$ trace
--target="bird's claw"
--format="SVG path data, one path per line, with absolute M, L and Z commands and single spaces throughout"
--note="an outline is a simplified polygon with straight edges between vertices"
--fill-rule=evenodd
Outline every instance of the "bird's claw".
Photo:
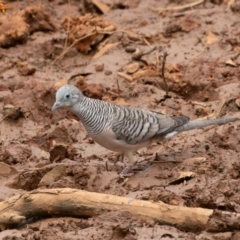
M 135 173 L 129 173 L 132 171 L 133 167 L 132 165 L 128 164 L 126 166 L 119 175 L 120 178 L 128 177 L 133 175 Z
M 136 164 L 132 165 L 128 164 L 127 165 L 122 171 L 119 175 L 120 178 L 128 177 L 132 176 L 137 172 L 144 170 L 150 166 L 151 164 L 151 162 L 143 165 Z

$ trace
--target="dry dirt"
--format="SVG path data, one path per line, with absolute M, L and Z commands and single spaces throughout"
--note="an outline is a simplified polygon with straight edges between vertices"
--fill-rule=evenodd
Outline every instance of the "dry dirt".
M 227 100 L 219 112 L 219 117 L 239 117 L 240 101 L 240 1 L 216 0 L 208 0 L 201 4 L 186 9 L 155 12 L 159 8 L 182 6 L 192 1 L 164 0 L 131 0 L 101 1 L 110 6 L 110 10 L 104 14 L 89 0 L 75 1 L 56 0 L 42 1 L 19 1 L 6 1 L 7 10 L 0 13 L 0 105 L 1 112 L 0 135 L 0 201 L 15 195 L 38 188 L 68 187 L 153 201 L 162 201 L 169 204 L 192 207 L 198 207 L 223 210 L 240 213 L 240 123 L 237 122 L 179 134 L 164 145 L 156 144 L 137 153 L 139 161 L 153 157 L 158 152 L 158 162 L 153 162 L 144 170 L 138 172 L 124 184 L 119 183 L 118 175 L 124 165 L 125 160 L 120 159 L 116 162 L 116 154 L 102 148 L 90 139 L 74 115 L 63 109 L 51 113 L 51 107 L 54 102 L 56 89 L 67 82 L 77 85 L 88 96 L 120 104 L 146 108 L 172 115 L 186 115 L 193 119 L 205 117 L 215 112 L 222 102 Z M 88 219 L 80 219 L 67 217 L 57 218 L 40 218 L 32 219 L 15 229 L 10 229 L 0 232 L 0 239 L 105 239 L 219 239 L 240 239 L 240 233 L 229 231 L 214 233 L 206 232 L 189 232 L 170 226 L 163 226 L 153 222 L 143 222 L 130 216 L 128 213 L 115 211 Z M 160 72 L 164 52 L 168 53 L 166 61 L 165 73 L 171 98 L 164 99 L 165 92 L 164 85 Z M 194 172 L 194 177 L 176 181 L 180 172 Z

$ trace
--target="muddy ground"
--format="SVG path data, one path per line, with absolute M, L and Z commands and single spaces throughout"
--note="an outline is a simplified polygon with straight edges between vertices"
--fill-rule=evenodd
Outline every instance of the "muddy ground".
M 203 118 L 207 116 L 224 117 L 240 117 L 240 1 L 212 0 L 188 8 L 184 6 L 195 1 L 161 0 L 133 0 L 102 0 L 110 8 L 106 10 L 106 6 L 100 9 L 89 0 L 75 1 L 54 0 L 50 1 L 19 1 L 8 1 L 0 14 L 0 107 L 1 111 L 0 136 L 1 140 L 0 157 L 0 201 L 15 195 L 39 188 L 53 188 L 68 187 L 153 201 L 161 201 L 174 205 L 217 209 L 240 213 L 240 123 L 236 122 L 180 134 L 165 144 L 157 143 L 147 149 L 141 149 L 137 154 L 138 160 L 150 159 L 158 153 L 158 161 L 150 164 L 145 170 L 138 172 L 124 184 L 119 183 L 118 175 L 122 169 L 126 160 L 119 159 L 116 163 L 116 154 L 101 147 L 90 139 L 74 115 L 63 109 L 51 113 L 51 107 L 54 102 L 56 89 L 67 82 L 77 85 L 88 96 L 120 104 L 146 108 L 172 115 L 187 115 L 192 119 Z M 240 232 L 227 230 L 215 233 L 205 231 L 199 232 L 190 232 L 170 226 L 159 225 L 155 222 L 143 222 L 124 212 L 115 211 L 88 219 L 81 219 L 68 217 L 32 219 L 15 229 L 10 229 L 0 232 L 0 239 L 153 239 L 239 239 Z M 161 73 L 164 52 L 168 53 L 166 60 L 165 73 L 170 97 L 165 99 L 166 90 Z M 188 178 L 177 181 L 180 172 L 191 172 Z M 170 10 L 162 9 L 157 13 L 156 9 L 170 7 Z M 52 175 L 45 175 L 52 170 L 56 172 Z M 177 6 L 183 6 L 180 10 L 172 9 Z

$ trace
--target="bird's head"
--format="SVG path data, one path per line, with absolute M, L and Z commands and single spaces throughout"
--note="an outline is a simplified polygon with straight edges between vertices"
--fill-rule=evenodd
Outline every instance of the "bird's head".
M 81 91 L 79 89 L 72 85 L 65 85 L 58 89 L 58 90 L 56 93 L 56 100 L 53 106 L 52 107 L 52 111 L 53 111 L 59 108 L 64 107 L 70 108 L 74 106 L 74 104 L 80 100 L 83 95 Z

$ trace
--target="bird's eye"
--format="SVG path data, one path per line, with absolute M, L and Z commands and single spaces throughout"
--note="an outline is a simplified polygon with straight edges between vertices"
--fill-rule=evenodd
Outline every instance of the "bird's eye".
M 70 99 L 71 95 L 70 93 L 66 93 L 64 98 L 67 100 Z

